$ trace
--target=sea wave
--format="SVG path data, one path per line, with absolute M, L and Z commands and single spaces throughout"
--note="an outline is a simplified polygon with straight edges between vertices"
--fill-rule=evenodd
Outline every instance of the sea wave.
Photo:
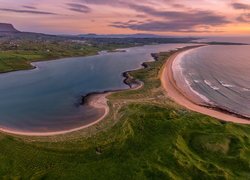
M 205 96 L 196 91 L 192 88 L 192 83 L 189 81 L 184 77 L 185 82 L 187 85 L 187 86 L 192 93 L 193 93 L 202 99 L 205 103 L 213 105 L 211 104 L 215 104 Z
M 210 87 L 211 88 L 217 91 L 218 90 L 220 90 L 220 88 L 215 86 L 216 85 L 214 85 L 208 80 L 204 80 L 204 83 Z
M 218 109 L 232 113 L 239 116 L 250 118 L 249 99 L 250 88 L 249 83 L 249 77 L 248 75 L 250 68 L 248 60 L 250 56 L 249 50 L 250 46 L 246 47 L 238 47 L 212 46 L 199 48 L 179 54 L 174 62 L 173 69 L 178 69 L 177 71 L 178 75 L 176 81 L 185 94 L 190 96 L 190 100 L 197 101 L 202 103 L 206 103 L 205 106 Z M 236 53 L 233 51 L 236 47 L 239 52 Z M 228 51 L 228 48 L 233 50 Z
M 250 89 L 246 88 L 242 88 L 242 91 L 249 92 L 250 92 Z
M 180 54 L 179 54 L 173 62 L 172 66 L 174 77 L 176 81 L 178 80 L 177 76 L 182 77 L 185 82 L 186 86 L 190 92 L 194 93 L 192 94 L 199 97 L 203 103 L 208 104 L 212 106 L 215 104 L 209 99 L 205 96 L 195 90 L 192 86 L 192 82 L 189 81 L 185 76 L 183 70 L 184 72 L 184 68 L 182 66 L 183 63 L 182 62 L 185 56 L 189 53 L 193 51 L 194 50 L 189 50 L 184 52 Z M 198 82 L 197 80 L 196 82 Z
M 201 81 L 199 80 L 194 80 L 195 83 L 201 83 Z
M 235 85 L 233 85 L 226 83 L 223 81 L 219 81 L 222 86 L 229 88 L 235 87 Z

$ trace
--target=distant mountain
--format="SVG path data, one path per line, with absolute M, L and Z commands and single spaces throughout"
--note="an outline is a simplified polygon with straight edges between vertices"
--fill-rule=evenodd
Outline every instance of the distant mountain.
M 0 33 L 14 33 L 19 32 L 17 29 L 16 30 L 12 24 L 2 23 L 0 23 Z
M 78 37 L 89 38 L 165 38 L 168 36 L 163 36 L 152 34 L 113 34 L 115 35 L 111 34 L 105 34 L 107 35 L 103 34 L 82 34 L 78 35 Z

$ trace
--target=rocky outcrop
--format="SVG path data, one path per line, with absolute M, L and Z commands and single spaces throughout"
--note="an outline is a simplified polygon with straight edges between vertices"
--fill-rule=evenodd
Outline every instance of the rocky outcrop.
M 12 24 L 2 23 L 0 23 L 0 34 L 1 32 L 4 33 L 15 33 L 20 31 L 16 30 Z

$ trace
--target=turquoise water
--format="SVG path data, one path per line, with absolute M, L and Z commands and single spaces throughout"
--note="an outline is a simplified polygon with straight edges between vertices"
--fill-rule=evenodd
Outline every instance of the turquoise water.
M 68 130 L 74 128 L 87 124 L 101 116 L 103 112 L 87 106 L 80 106 L 81 97 L 91 92 L 101 92 L 106 90 L 123 89 L 129 88 L 123 82 L 122 72 L 139 68 L 143 62 L 152 60 L 151 53 L 166 51 L 180 47 L 187 46 L 183 44 L 170 44 L 168 45 L 159 45 L 128 48 L 126 52 L 110 53 L 88 57 L 68 58 L 53 61 L 39 62 L 32 64 L 38 68 L 32 70 L 12 72 L 0 75 L 0 127 L 22 131 L 31 132 L 44 132 Z

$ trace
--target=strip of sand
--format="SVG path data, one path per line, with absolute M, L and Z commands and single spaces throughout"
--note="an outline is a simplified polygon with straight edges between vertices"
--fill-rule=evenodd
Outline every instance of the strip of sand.
M 11 134 L 26 136 L 51 136 L 69 133 L 72 132 L 81 130 L 89 127 L 94 125 L 98 123 L 102 120 L 108 115 L 109 111 L 109 107 L 107 103 L 107 96 L 111 94 L 111 92 L 107 92 L 109 93 L 95 94 L 90 96 L 88 101 L 88 105 L 94 108 L 103 109 L 104 109 L 104 113 L 100 118 L 93 122 L 83 126 L 76 128 L 68 130 L 63 131 L 51 132 L 27 132 L 11 129 L 0 127 L 0 131 Z
M 86 104 L 96 109 L 104 109 L 104 112 L 102 116 L 96 120 L 86 125 L 71 129 L 67 130 L 51 132 L 28 132 L 12 129 L 4 127 L 0 127 L 0 131 L 5 133 L 17 135 L 26 136 L 36 136 L 40 137 L 53 136 L 60 135 L 82 130 L 97 124 L 105 118 L 109 113 L 110 109 L 109 109 L 107 96 L 108 96 L 115 92 L 122 91 L 133 90 L 137 90 L 143 87 L 144 83 L 140 81 L 137 81 L 137 85 L 135 85 L 129 89 L 121 90 L 108 91 L 103 93 L 95 93 L 91 94 L 87 97 Z
M 129 76 L 130 75 L 126 74 L 132 71 L 128 71 L 123 73 L 124 78 L 124 83 L 126 84 L 131 88 L 127 89 L 119 89 L 115 90 L 105 91 L 101 93 L 96 93 L 94 92 L 87 95 L 83 97 L 83 103 L 96 109 L 100 109 L 105 111 L 104 112 L 102 116 L 94 121 L 88 124 L 75 128 L 67 130 L 58 131 L 46 132 L 36 132 L 22 131 L 1 126 L 0 127 L 0 131 L 6 133 L 15 135 L 26 136 L 36 136 L 40 137 L 53 136 L 60 135 L 82 130 L 97 124 L 101 121 L 108 115 L 110 110 L 107 102 L 108 102 L 107 96 L 115 92 L 122 91 L 133 90 L 137 90 L 143 87 L 144 83 L 138 80 L 134 80 L 133 77 Z M 137 70 L 142 68 L 137 68 L 139 69 L 134 69 Z M 142 67 L 147 68 L 143 66 L 143 62 Z M 131 78 L 133 80 L 130 82 Z
M 161 76 L 161 81 L 163 88 L 167 91 L 167 95 L 173 100 L 180 105 L 190 110 L 204 114 L 218 119 L 223 121 L 236 123 L 243 124 L 250 124 L 250 121 L 243 118 L 241 118 L 237 117 L 232 114 L 228 114 L 218 111 L 214 109 L 211 109 L 204 107 L 198 105 L 189 100 L 180 90 L 176 84 L 173 74 L 173 62 L 179 54 L 184 52 L 185 51 L 190 50 L 190 48 L 197 48 L 197 45 L 196 47 L 192 47 L 186 48 L 177 52 L 170 57 L 169 57 L 164 66 Z

